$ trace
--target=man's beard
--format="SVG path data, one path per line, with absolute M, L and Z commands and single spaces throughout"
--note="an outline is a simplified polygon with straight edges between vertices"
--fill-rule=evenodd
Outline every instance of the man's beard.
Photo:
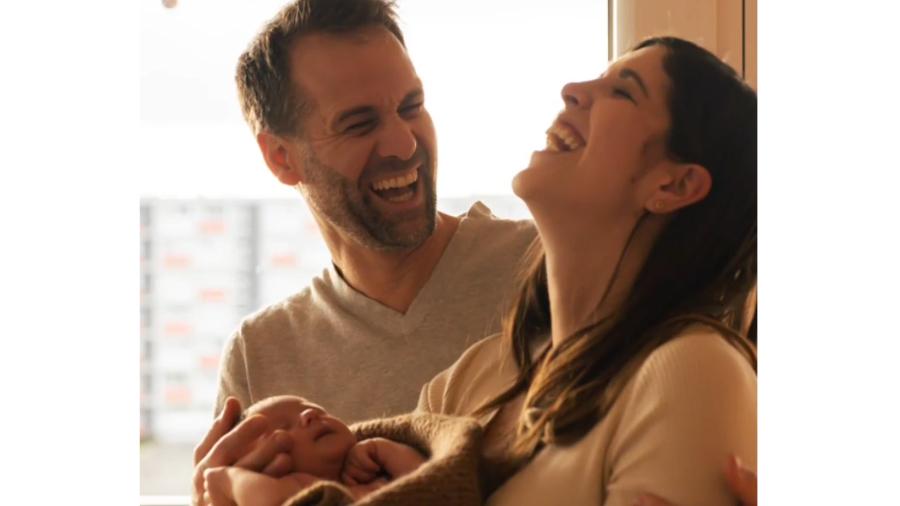
M 432 157 L 420 146 L 421 152 L 414 154 L 415 165 L 421 164 L 419 176 L 424 194 L 424 205 L 421 211 L 414 211 L 416 215 L 384 216 L 371 201 L 376 198 L 368 188 L 362 188 L 319 160 L 309 146 L 304 146 L 305 156 L 304 174 L 307 180 L 298 186 L 315 212 L 356 242 L 368 248 L 386 251 L 409 250 L 421 245 L 434 231 L 436 219 L 436 195 Z M 411 229 L 403 227 L 404 221 L 419 220 L 420 224 Z M 380 166 L 389 164 L 410 166 L 409 162 L 386 160 Z M 363 173 L 379 168 L 368 166 Z M 360 181 L 365 180 L 361 174 Z

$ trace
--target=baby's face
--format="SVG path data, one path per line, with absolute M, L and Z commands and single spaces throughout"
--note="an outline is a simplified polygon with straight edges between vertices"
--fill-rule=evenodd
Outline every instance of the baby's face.
M 307 473 L 319 477 L 338 480 L 345 456 L 357 441 L 350 429 L 340 420 L 328 414 L 322 407 L 296 396 L 280 396 L 271 399 L 263 406 L 254 412 L 265 415 L 269 420 L 272 428 L 285 430 L 293 437 L 291 456 L 294 462 L 294 471 Z

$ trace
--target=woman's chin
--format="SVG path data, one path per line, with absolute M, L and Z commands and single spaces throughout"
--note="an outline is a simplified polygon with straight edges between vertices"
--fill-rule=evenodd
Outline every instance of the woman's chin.
M 538 192 L 539 184 L 537 174 L 535 174 L 536 169 L 529 167 L 516 174 L 512 181 L 512 187 L 513 193 L 521 199 L 527 204 Z

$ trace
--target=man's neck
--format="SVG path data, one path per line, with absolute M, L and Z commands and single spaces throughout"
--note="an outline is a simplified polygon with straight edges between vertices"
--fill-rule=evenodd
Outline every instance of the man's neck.
M 400 313 L 405 313 L 419 292 L 428 280 L 457 229 L 460 218 L 438 213 L 434 233 L 416 248 L 409 250 L 385 252 L 361 247 L 335 232 L 322 234 L 331 253 L 333 262 L 346 282 L 360 293 Z

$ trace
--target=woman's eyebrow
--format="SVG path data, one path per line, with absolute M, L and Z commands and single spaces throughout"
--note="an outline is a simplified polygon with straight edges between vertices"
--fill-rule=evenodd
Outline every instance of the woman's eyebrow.
M 619 74 L 619 78 L 626 79 L 631 78 L 637 83 L 641 90 L 648 99 L 650 98 L 648 91 L 642 79 L 639 74 L 635 71 L 628 68 L 624 68 Z

